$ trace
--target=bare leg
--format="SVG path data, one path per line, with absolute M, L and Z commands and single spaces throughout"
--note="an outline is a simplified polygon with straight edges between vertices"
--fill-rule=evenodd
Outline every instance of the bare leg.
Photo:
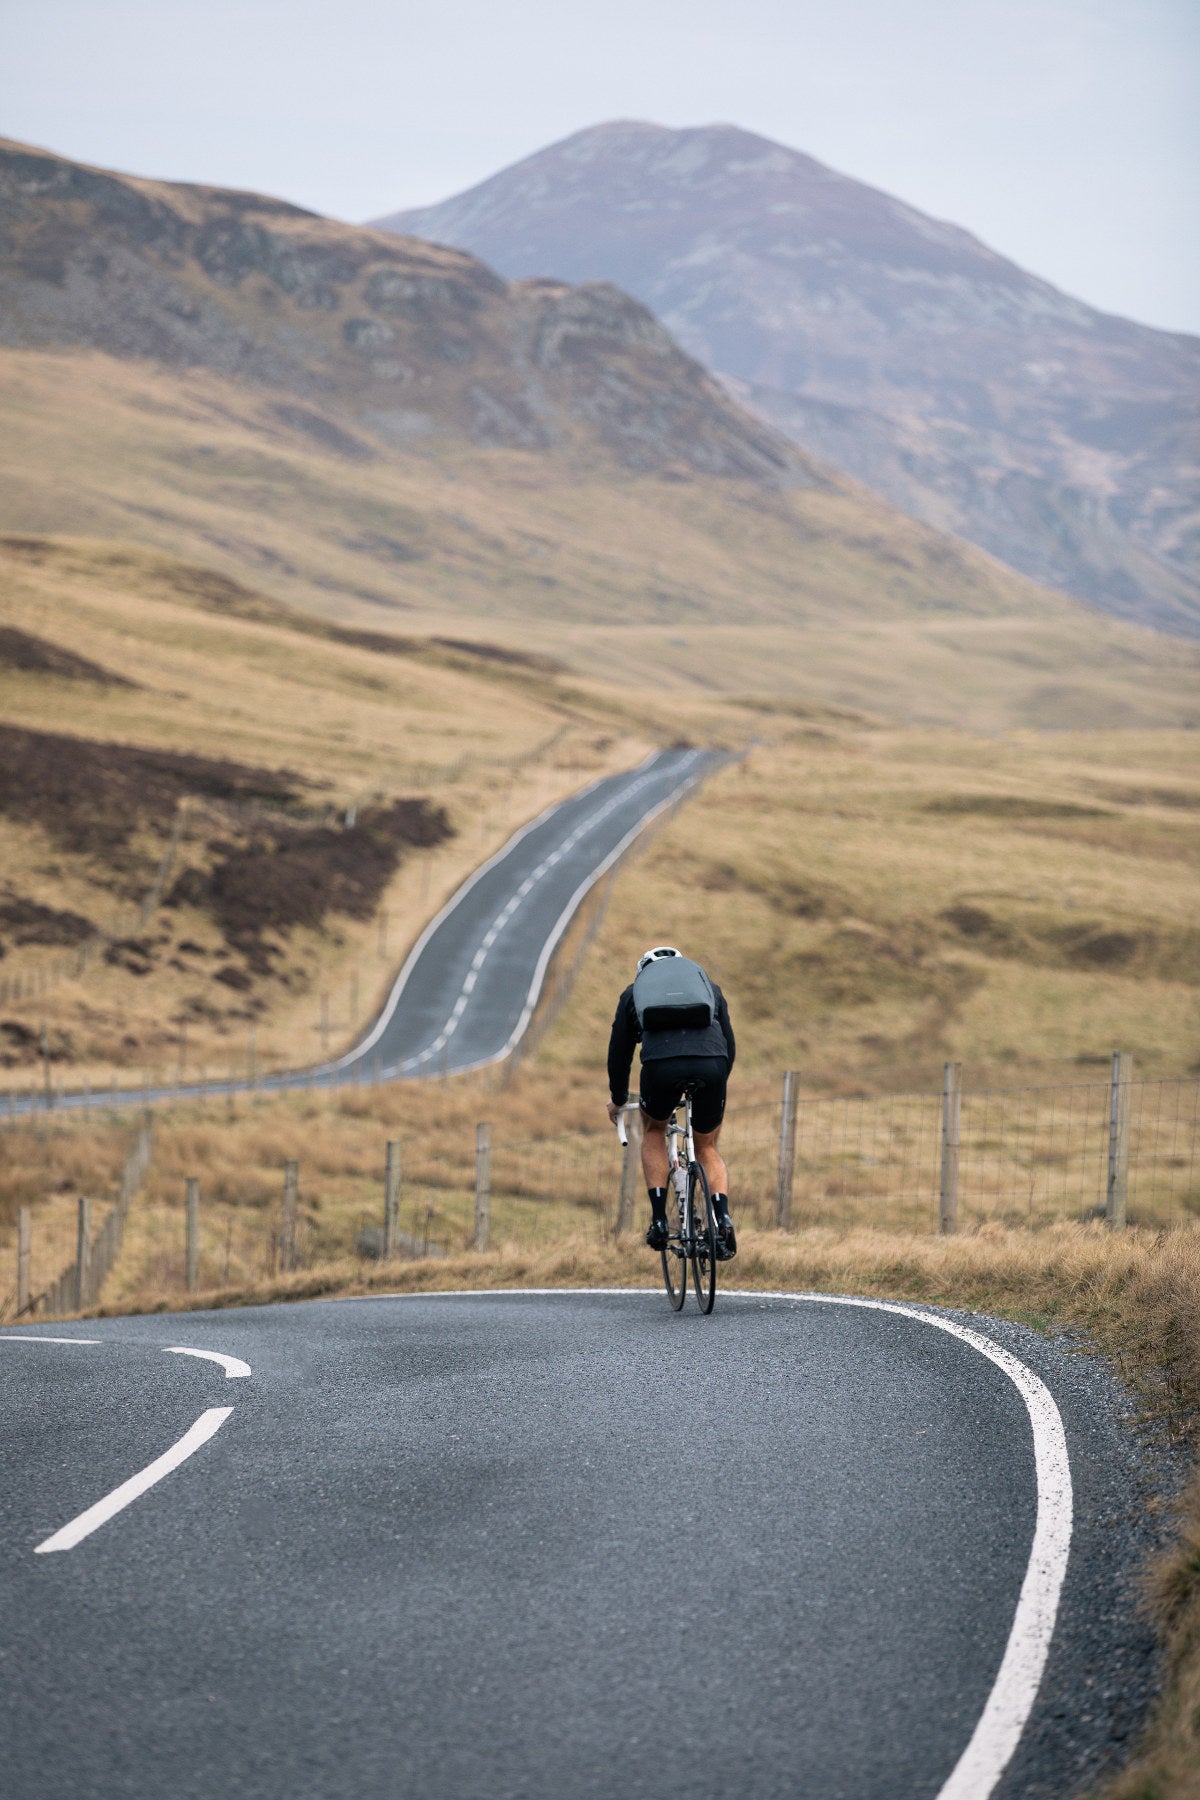
M 698 1159 L 705 1172 L 711 1193 L 728 1193 L 728 1173 L 726 1164 L 717 1147 L 720 1130 L 720 1126 L 715 1130 L 707 1133 L 695 1131 L 693 1135 Z
M 652 1120 L 643 1113 L 642 1167 L 647 1188 L 667 1187 L 669 1172 L 669 1162 L 666 1144 L 666 1133 L 667 1121 Z

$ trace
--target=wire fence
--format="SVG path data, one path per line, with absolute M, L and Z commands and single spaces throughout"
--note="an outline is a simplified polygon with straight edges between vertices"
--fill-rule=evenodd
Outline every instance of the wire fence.
M 1128 1057 L 1115 1057 L 1110 1080 L 971 1090 L 949 1064 L 942 1091 L 874 1096 L 802 1096 L 792 1075 L 774 1099 L 730 1104 L 722 1137 L 735 1218 L 758 1228 L 860 1230 L 925 1233 L 999 1226 L 1037 1230 L 1069 1219 L 1163 1229 L 1200 1223 L 1200 1079 L 1132 1080 Z M 484 1121 L 471 1130 L 414 1130 L 396 1141 L 392 1200 L 360 1164 L 354 1178 L 362 1204 L 329 1204 L 330 1158 L 324 1149 L 317 1174 L 306 1176 L 303 1150 L 281 1181 L 260 1169 L 201 1196 L 186 1225 L 181 1181 L 177 1202 L 159 1195 L 132 1210 L 138 1290 L 164 1292 L 250 1281 L 347 1257 L 441 1257 L 510 1243 L 534 1250 L 581 1237 L 604 1241 L 643 1227 L 644 1188 L 635 1150 L 623 1152 L 613 1131 L 581 1131 L 507 1138 Z M 147 1126 L 125 1162 L 118 1198 L 92 1244 L 84 1288 L 75 1263 L 39 1297 L 43 1315 L 72 1310 L 81 1292 L 94 1304 L 119 1256 L 131 1202 L 145 1176 L 151 1150 Z M 26 1277 L 17 1276 L 24 1311 L 28 1294 L 29 1225 L 25 1226 Z M 370 1092 L 356 1100 L 355 1118 L 371 1120 Z
M 729 1108 L 722 1137 L 735 1210 L 755 1225 L 920 1232 L 979 1229 L 989 1224 L 1035 1229 L 1070 1219 L 1165 1228 L 1200 1223 L 1200 1080 L 1166 1079 L 1140 1082 L 1076 1083 L 958 1092 L 948 1132 L 947 1092 L 794 1099 L 790 1116 L 788 1097 Z M 560 1134 L 509 1142 L 488 1136 L 484 1174 L 478 1144 L 431 1148 L 419 1137 L 406 1146 L 400 1252 L 444 1254 L 464 1249 L 484 1235 L 535 1246 L 588 1229 L 605 1238 L 620 1230 L 622 1187 L 642 1195 L 640 1174 L 630 1176 L 613 1133 Z
M 1178 1225 L 1200 1218 L 1200 1169 L 1197 1157 L 1200 1081 L 1157 1080 L 1126 1084 L 1126 1117 L 1115 1131 L 1111 1082 L 961 1092 L 957 1135 L 956 1226 L 969 1229 L 992 1223 L 1036 1228 L 1062 1220 L 1110 1217 L 1113 1211 L 1114 1157 L 1124 1160 L 1124 1213 L 1126 1222 L 1152 1226 Z M 910 1094 L 876 1098 L 803 1101 L 798 1108 L 792 1222 L 921 1231 L 937 1229 L 946 1191 L 945 1094 Z
M 102 1222 L 94 1230 L 93 1203 L 90 1194 L 77 1199 L 76 1255 L 42 1291 L 35 1293 L 31 1279 L 32 1255 L 32 1210 L 24 1206 L 18 1213 L 15 1284 L 9 1293 L 0 1295 L 0 1321 L 34 1315 L 40 1311 L 51 1316 L 82 1309 L 95 1301 L 121 1252 L 130 1205 L 145 1180 L 151 1162 L 154 1137 L 153 1124 L 148 1118 L 139 1130 L 121 1168 L 118 1188 Z

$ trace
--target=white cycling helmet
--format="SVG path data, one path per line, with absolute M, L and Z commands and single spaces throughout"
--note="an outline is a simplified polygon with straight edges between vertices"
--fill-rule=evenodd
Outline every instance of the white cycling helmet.
M 666 945 L 660 945 L 645 952 L 638 961 L 636 973 L 640 973 L 649 963 L 664 958 L 681 956 L 681 952 L 674 947 Z

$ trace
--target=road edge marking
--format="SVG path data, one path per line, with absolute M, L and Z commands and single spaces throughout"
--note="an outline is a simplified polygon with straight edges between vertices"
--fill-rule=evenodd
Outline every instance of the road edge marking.
M 340 1057 L 314 1067 L 305 1073 L 316 1075 L 343 1067 L 361 1058 L 379 1039 L 394 1014 L 414 966 L 434 933 L 484 876 L 539 826 L 561 807 L 587 797 L 609 777 L 601 775 L 574 792 L 552 802 L 536 816 L 518 829 L 490 856 L 464 879 L 434 916 L 427 923 L 410 949 L 379 1014 L 366 1035 Z M 639 775 L 663 753 L 661 748 L 652 752 L 630 770 L 616 772 L 618 779 Z
M 770 1299 L 876 1310 L 917 1320 L 959 1339 L 1001 1369 L 1023 1397 L 1033 1436 L 1037 1503 L 1035 1527 L 1026 1569 L 1000 1667 L 968 1743 L 935 1800 L 988 1800 L 1011 1760 L 1036 1701 L 1051 1644 L 1068 1562 L 1073 1526 L 1073 1490 L 1065 1428 L 1055 1399 L 1044 1382 L 1023 1362 L 986 1335 L 914 1304 L 848 1296 L 777 1290 L 735 1289 L 722 1294 L 728 1300 Z M 661 1295 L 661 1288 L 592 1287 L 470 1289 L 341 1297 L 347 1299 L 428 1299 L 506 1295 Z M 336 1304 L 337 1297 L 329 1296 L 323 1303 Z
M 988 1800 L 1011 1760 L 1036 1700 L 1049 1652 L 1068 1563 L 1073 1525 L 1073 1490 L 1065 1428 L 1056 1402 L 1048 1387 L 1025 1363 L 982 1333 L 914 1305 L 862 1298 L 810 1294 L 791 1296 L 771 1292 L 764 1297 L 801 1299 L 811 1303 L 854 1306 L 915 1318 L 960 1339 L 997 1366 L 1010 1379 L 1024 1400 L 1033 1438 L 1037 1499 L 1035 1527 L 1025 1574 L 1001 1664 L 970 1739 L 936 1800 Z
M 69 1550 L 98 1529 L 186 1460 L 218 1431 L 233 1411 L 232 1407 L 208 1408 L 169 1449 L 35 1547 L 34 1554 L 45 1554 Z
M 702 767 L 684 780 L 654 808 L 643 815 L 614 849 L 591 870 L 577 888 L 553 927 L 542 948 L 521 1015 L 509 1039 L 500 1050 L 475 1062 L 458 1066 L 454 1072 L 458 1074 L 472 1073 L 501 1061 L 512 1055 L 529 1025 L 538 1002 L 551 958 L 587 893 L 620 859 L 643 832 L 666 810 L 681 799 L 705 778 Z M 697 757 L 705 752 L 693 752 Z

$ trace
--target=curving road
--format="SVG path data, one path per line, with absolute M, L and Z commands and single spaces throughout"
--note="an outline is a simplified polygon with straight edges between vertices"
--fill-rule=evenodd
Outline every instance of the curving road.
M 671 1314 L 660 1291 L 379 1298 L 0 1333 L 0 1682 L 4 1792 L 14 1800 L 128 1797 L 409 1800 L 671 1800 L 682 1797 L 1012 1800 L 1072 1793 L 1104 1767 L 1146 1699 L 1147 1646 L 1129 1594 L 1140 1550 L 1128 1528 L 1140 1477 L 1104 1378 L 1019 1327 L 816 1297 L 726 1294 L 712 1319 Z M 1013 1645 L 1024 1629 L 1027 1685 L 1014 1682 Z
M 552 952 L 590 887 L 658 815 L 729 758 L 727 753 L 691 749 L 657 751 L 637 768 L 603 778 L 553 806 L 513 836 L 503 848 L 468 879 L 422 934 L 402 969 L 378 1018 L 348 1054 L 319 1066 L 257 1078 L 164 1086 L 117 1092 L 99 1090 L 58 1095 L 56 1107 L 75 1109 L 245 1091 L 267 1092 L 351 1082 L 462 1072 L 505 1057 L 515 1046 L 531 1018 Z M 6 1097 L 9 1115 L 40 1110 L 46 1102 L 29 1094 Z
M 589 888 L 660 812 L 728 758 L 725 754 L 692 750 L 658 751 L 638 768 L 600 780 L 548 810 L 520 832 L 468 880 L 422 934 L 400 974 L 379 1019 L 350 1053 L 329 1067 L 339 1073 L 379 1058 L 384 1078 L 462 1071 L 502 1058 L 514 1048 L 530 1020 L 552 952 Z

